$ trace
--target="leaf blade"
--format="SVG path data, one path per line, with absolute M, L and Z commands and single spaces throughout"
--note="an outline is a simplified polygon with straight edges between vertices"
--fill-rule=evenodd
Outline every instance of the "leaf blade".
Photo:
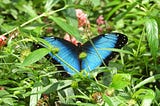
M 150 50 L 153 57 L 155 59 L 157 55 L 159 45 L 158 36 L 158 25 L 155 19 L 151 18 L 152 19 L 147 19 L 145 24 L 146 28 L 147 38 L 149 45 Z
M 46 55 L 50 52 L 50 50 L 46 48 L 42 48 L 38 49 L 29 54 L 25 59 L 22 64 L 22 66 L 26 66 L 31 65 L 31 64 L 36 62 Z
M 79 29 L 68 24 L 60 18 L 56 17 L 49 17 L 58 25 L 65 31 L 76 38 L 78 41 L 81 41 L 81 37 L 79 31 L 77 30 Z
M 125 87 L 131 84 L 130 83 L 131 78 L 130 74 L 115 74 L 113 77 L 113 78 L 112 82 L 110 86 L 114 88 L 115 89 L 120 89 Z

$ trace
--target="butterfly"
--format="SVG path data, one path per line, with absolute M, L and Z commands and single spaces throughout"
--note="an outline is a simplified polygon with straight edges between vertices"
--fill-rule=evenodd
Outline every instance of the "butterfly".
M 70 42 L 64 39 L 56 37 L 45 37 L 44 39 L 48 42 L 54 47 L 59 49 L 57 53 L 56 54 L 50 53 L 49 54 L 52 58 L 52 59 L 56 61 L 62 65 L 65 71 L 66 71 L 71 75 L 73 75 L 82 70 L 84 70 L 87 72 L 89 72 L 95 69 L 103 64 L 108 64 L 108 62 L 118 53 L 116 52 L 105 49 L 108 48 L 115 48 L 119 49 L 121 48 L 127 43 L 128 39 L 126 35 L 119 33 L 110 33 L 108 34 L 103 34 L 95 37 L 83 44 L 82 45 L 78 44 L 78 46 L 77 46 Z M 80 54 L 83 53 L 87 55 L 85 56 L 83 57 L 85 58 L 80 58 Z

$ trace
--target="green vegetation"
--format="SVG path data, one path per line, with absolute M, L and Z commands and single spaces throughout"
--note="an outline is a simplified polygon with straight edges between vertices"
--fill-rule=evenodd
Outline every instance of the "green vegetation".
M 0 74 L 0 106 L 47 106 L 62 105 L 99 106 L 97 105 L 110 106 L 160 106 L 160 79 L 159 42 L 160 10 L 160 0 L 101 0 L 0 0 Z M 111 61 L 107 67 L 99 67 L 90 73 L 90 77 L 84 76 L 83 72 L 70 77 L 63 74 L 64 70 L 57 70 L 56 65 L 52 63 L 44 57 L 47 54 L 51 51 L 55 53 L 58 51 L 58 48 L 53 50 L 48 43 L 39 38 L 46 36 L 54 36 L 63 38 L 67 33 L 82 43 L 86 41 L 88 37 L 92 38 L 100 33 L 106 33 L 114 31 L 122 33 L 128 36 L 128 44 L 121 50 L 117 50 L 121 54 Z M 82 10 L 88 16 L 84 26 L 81 26 L 76 15 L 76 10 L 78 9 Z M 34 43 L 42 42 L 48 46 L 48 48 L 35 49 Z M 102 15 L 104 19 L 101 25 L 96 22 L 97 18 Z M 99 75 L 100 72 L 104 72 L 104 75 Z

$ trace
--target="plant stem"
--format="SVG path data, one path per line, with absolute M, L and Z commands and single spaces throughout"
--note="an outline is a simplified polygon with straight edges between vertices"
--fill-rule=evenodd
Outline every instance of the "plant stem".
M 57 12 L 64 10 L 70 6 L 67 5 L 65 6 L 64 7 L 57 10 L 43 13 L 36 17 L 20 25 L 20 26 L 13 29 L 3 34 L 2 33 L 3 36 L 7 35 L 16 30 L 20 27 L 23 27 L 28 24 L 42 17 L 51 15 Z M 1 35 L 0 35 L 0 36 L 1 36 Z

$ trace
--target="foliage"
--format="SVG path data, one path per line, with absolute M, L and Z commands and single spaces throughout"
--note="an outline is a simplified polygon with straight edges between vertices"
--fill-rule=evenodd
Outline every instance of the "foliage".
M 159 66 L 159 44 L 160 8 L 160 1 L 158 0 L 111 0 L 33 0 L 35 1 L 27 0 L 2 0 L 0 3 L 0 47 L 0 105 L 11 106 L 9 105 L 21 106 L 25 105 L 36 106 L 68 105 L 80 105 L 93 106 L 97 105 L 114 106 L 152 106 L 156 106 L 160 105 L 160 90 L 159 82 L 160 77 Z M 38 38 L 46 36 L 51 36 L 63 37 L 67 33 L 71 35 L 81 42 L 85 42 L 88 36 L 92 37 L 99 34 L 97 27 L 96 20 L 100 15 L 104 16 L 105 22 L 106 20 L 105 26 L 102 26 L 104 32 L 116 31 L 126 34 L 129 40 L 127 45 L 122 50 L 118 51 L 120 54 L 119 58 L 112 60 L 107 67 L 98 67 L 97 69 L 90 73 L 90 77 L 86 76 L 82 72 L 77 75 L 69 77 L 64 74 L 62 69 L 57 71 L 56 66 L 46 59 L 44 56 L 50 52 L 55 52 L 58 50 L 52 50 L 48 44 L 49 49 L 45 48 L 37 49 L 33 46 L 38 42 L 45 42 Z M 84 27 L 83 31 L 79 31 L 77 18 L 75 13 L 75 9 L 81 9 L 87 14 L 90 25 Z M 104 72 L 104 75 L 99 76 L 100 72 Z

